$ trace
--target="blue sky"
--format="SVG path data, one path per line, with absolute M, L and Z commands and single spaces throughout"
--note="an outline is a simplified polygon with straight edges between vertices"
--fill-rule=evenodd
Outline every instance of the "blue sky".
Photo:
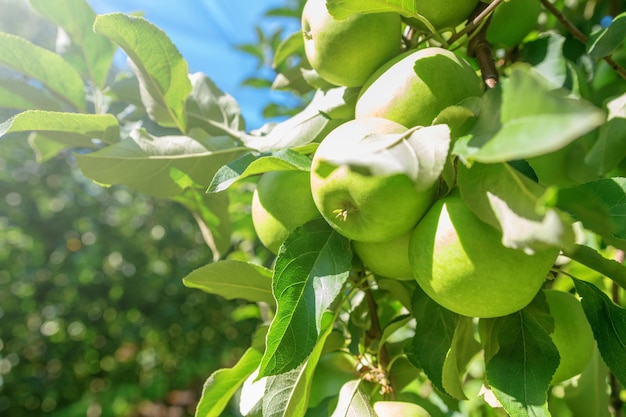
M 166 0 L 88 0 L 96 13 L 125 12 L 142 11 L 145 18 L 167 33 L 188 63 L 190 72 L 204 72 L 224 91 L 235 97 L 239 103 L 249 129 L 260 127 L 266 120 L 262 119 L 261 110 L 268 101 L 271 93 L 239 85 L 246 78 L 255 74 L 257 61 L 235 49 L 235 45 L 256 42 L 255 26 L 260 25 L 270 28 L 280 25 L 286 26 L 285 35 L 299 30 L 299 23 L 294 19 L 278 18 L 266 19 L 263 15 L 266 10 L 286 4 L 287 0 L 180 0 L 176 1 Z

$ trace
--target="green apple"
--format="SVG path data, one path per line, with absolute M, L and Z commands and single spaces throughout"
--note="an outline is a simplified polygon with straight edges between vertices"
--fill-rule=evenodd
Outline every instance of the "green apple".
M 541 2 L 534 0 L 508 0 L 497 6 L 492 15 L 486 34 L 486 38 L 492 45 L 507 48 L 511 48 L 519 45 L 530 32 L 537 27 L 537 21 L 542 10 Z
M 408 253 L 411 231 L 389 241 L 379 242 L 370 242 L 352 241 L 352 247 L 354 251 L 369 270 L 378 275 L 389 278 L 393 278 L 401 280 L 413 280 L 413 273 L 409 261 Z
M 362 89 L 355 108 L 356 119 L 374 117 L 386 118 L 408 127 L 431 125 L 436 116 L 446 107 L 457 104 L 466 98 L 482 95 L 482 81 L 467 61 L 456 53 L 437 47 L 431 47 L 419 50 L 407 52 L 389 61 L 375 72 L 365 84 Z
M 544 290 L 546 298 L 551 314 L 554 319 L 554 330 L 550 335 L 560 355 L 560 363 L 552 378 L 552 384 L 560 383 L 581 373 L 591 359 L 595 345 L 594 335 L 581 304 L 574 295 L 560 290 Z
M 415 7 L 417 12 L 424 17 L 438 30 L 448 28 L 454 28 L 466 20 L 478 4 L 480 0 L 440 0 L 436 1 L 428 0 L 415 0 Z M 425 29 L 425 26 L 417 19 L 407 19 L 408 23 L 418 28 Z
M 455 189 L 452 194 L 437 200 L 416 227 L 409 243 L 409 258 L 415 278 L 426 294 L 443 307 L 462 315 L 473 317 L 496 317 L 510 314 L 526 306 L 537 294 L 559 253 L 558 249 L 548 249 L 528 255 L 521 251 L 504 247 L 501 242 L 501 232 L 483 222 L 469 209 Z
M 374 118 L 349 121 L 332 131 L 320 144 L 314 155 L 311 170 L 311 190 L 315 204 L 328 223 L 338 232 L 349 239 L 365 242 L 378 242 L 387 241 L 409 232 L 431 205 L 435 197 L 436 184 L 424 191 L 417 191 L 413 181 L 404 173 L 374 174 L 367 165 L 368 158 L 373 155 L 381 135 L 406 133 L 407 129 L 399 124 L 385 119 Z M 336 161 L 351 158 L 357 160 L 358 164 L 340 163 Z
M 430 417 L 430 413 L 422 407 L 412 403 L 397 401 L 376 401 L 373 405 L 374 410 L 379 417 Z
M 374 71 L 387 61 L 400 53 L 401 43 L 401 19 L 399 14 L 393 13 L 354 14 L 343 20 L 336 20 L 328 11 L 325 0 L 308 0 L 304 7 L 302 15 L 302 28 L 304 40 L 305 54 L 312 68 L 324 79 L 332 84 L 353 87 L 361 86 Z
M 258 182 L 252 198 L 251 211 L 254 228 L 262 244 L 276 255 L 280 247 L 291 231 L 307 222 L 321 216 L 312 198 L 308 171 L 271 171 L 263 174 Z

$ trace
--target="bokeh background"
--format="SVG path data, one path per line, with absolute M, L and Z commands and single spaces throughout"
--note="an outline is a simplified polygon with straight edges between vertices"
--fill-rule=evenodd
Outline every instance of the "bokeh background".
M 244 304 L 224 300 L 183 286 L 181 278 L 212 259 L 193 218 L 186 210 L 172 202 L 153 199 L 120 187 L 103 188 L 84 178 L 75 167 L 70 152 L 39 165 L 24 136 L 0 141 L 0 417 L 36 416 L 191 416 L 205 379 L 216 369 L 233 365 L 245 349 L 259 320 L 258 310 Z M 188 61 L 190 72 L 203 71 L 222 89 L 237 98 L 249 130 L 278 119 L 302 104 L 299 98 L 269 90 L 273 76 L 270 63 L 273 50 L 281 39 L 299 28 L 298 14 L 303 2 L 287 0 L 180 0 L 90 0 L 96 12 L 139 12 L 169 35 Z M 30 10 L 27 0 L 0 0 L 0 31 L 14 33 L 54 51 L 57 29 Z M 121 54 L 116 64 L 122 72 L 126 64 Z M 12 115 L 0 109 L 0 123 Z

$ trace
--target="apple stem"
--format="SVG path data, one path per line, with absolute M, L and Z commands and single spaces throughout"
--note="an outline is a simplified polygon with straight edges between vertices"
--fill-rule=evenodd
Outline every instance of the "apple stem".
M 548 11 L 555 16 L 558 21 L 578 40 L 585 45 L 589 37 L 582 32 L 562 13 L 548 0 L 539 0 Z M 626 79 L 626 69 L 625 69 L 612 59 L 612 55 L 608 55 L 602 58 L 609 66 L 612 69 L 623 78 Z

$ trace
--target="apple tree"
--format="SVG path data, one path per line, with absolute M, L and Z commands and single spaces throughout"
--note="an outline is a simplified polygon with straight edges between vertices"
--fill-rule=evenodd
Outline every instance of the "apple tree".
M 84 175 L 101 185 L 124 185 L 134 192 L 175 201 L 193 213 L 213 257 L 182 280 L 187 287 L 250 303 L 263 318 L 250 345 L 234 367 L 216 370 L 206 380 L 196 416 L 217 416 L 227 412 L 248 416 L 480 416 L 621 416 L 626 380 L 626 269 L 623 264 L 626 245 L 626 69 L 626 15 L 616 1 L 474 0 L 429 2 L 390 0 L 308 0 L 300 15 L 303 30 L 281 39 L 272 56 L 273 88 L 298 94 L 307 104 L 283 120 L 247 130 L 236 101 L 201 73 L 189 74 L 186 62 L 165 33 L 144 19 L 117 13 L 97 16 L 80 0 L 73 16 L 62 12 L 64 1 L 31 0 L 32 6 L 64 30 L 69 40 L 55 53 L 17 37 L 0 33 L 0 62 L 10 70 L 0 84 L 0 106 L 13 109 L 14 115 L 0 125 L 1 138 L 24 134 L 42 163 L 68 149 Z M 119 47 L 127 55 L 132 73 L 110 77 L 112 57 Z

